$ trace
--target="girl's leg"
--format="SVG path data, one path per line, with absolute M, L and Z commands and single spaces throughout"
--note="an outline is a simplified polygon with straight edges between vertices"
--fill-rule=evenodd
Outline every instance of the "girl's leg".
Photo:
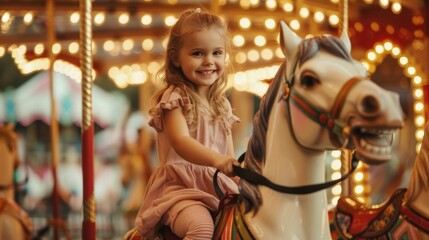
M 179 212 L 179 213 L 174 221 L 170 226 L 171 230 L 179 237 L 185 240 L 207 240 L 212 238 L 213 233 L 214 229 L 214 225 L 212 217 L 209 212 L 207 208 L 201 205 L 194 205 L 187 207 Z

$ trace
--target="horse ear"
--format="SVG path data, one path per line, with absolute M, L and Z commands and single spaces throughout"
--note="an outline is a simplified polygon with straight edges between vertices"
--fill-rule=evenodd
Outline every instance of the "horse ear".
M 348 35 L 347 31 L 344 28 L 340 37 L 340 39 L 344 44 L 349 54 L 351 53 L 351 43 L 349 38 Z
M 284 21 L 280 21 L 281 30 L 280 37 L 280 43 L 281 49 L 284 54 L 287 58 L 287 59 L 291 59 L 294 53 L 298 47 L 302 40 L 302 38 L 300 37 L 294 32 L 290 28 Z

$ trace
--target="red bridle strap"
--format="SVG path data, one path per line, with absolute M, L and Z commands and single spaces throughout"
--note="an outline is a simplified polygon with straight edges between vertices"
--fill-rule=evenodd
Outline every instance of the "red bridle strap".
M 340 90 L 335 100 L 332 108 L 330 112 L 327 112 L 311 103 L 293 88 L 290 92 L 290 96 L 283 97 L 286 101 L 290 99 L 298 108 L 311 119 L 329 130 L 331 137 L 332 141 L 334 141 L 338 144 L 341 144 L 333 137 L 336 136 L 340 138 L 343 137 L 343 132 L 344 126 L 338 119 L 347 97 L 352 88 L 363 78 L 357 77 L 353 77 L 344 84 Z
M 341 111 L 344 104 L 346 98 L 348 94 L 355 84 L 361 80 L 363 79 L 359 77 L 353 77 L 353 78 L 346 82 L 341 89 L 338 95 L 337 96 L 331 111 L 331 115 L 335 118 L 337 118 L 339 115 Z

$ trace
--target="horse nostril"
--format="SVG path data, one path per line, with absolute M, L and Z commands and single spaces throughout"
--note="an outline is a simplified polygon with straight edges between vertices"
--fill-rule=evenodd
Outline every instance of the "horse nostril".
M 364 97 L 363 97 L 360 103 L 359 109 L 361 114 L 368 117 L 373 117 L 379 113 L 380 109 L 380 105 L 379 100 L 375 97 L 371 95 L 369 95 Z

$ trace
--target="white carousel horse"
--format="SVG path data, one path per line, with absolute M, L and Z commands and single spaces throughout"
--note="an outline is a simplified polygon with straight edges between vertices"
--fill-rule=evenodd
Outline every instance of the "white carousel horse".
M 337 208 L 333 210 L 331 218 L 332 239 L 408 239 L 429 240 L 429 139 L 429 124 L 426 124 L 425 132 L 421 148 L 414 162 L 407 189 L 397 189 L 388 200 L 381 204 L 373 206 L 367 206 L 357 201 L 355 198 L 349 197 L 340 198 L 338 202 Z
M 324 155 L 326 150 L 342 148 L 355 149 L 359 158 L 370 163 L 380 163 L 390 159 L 392 131 L 402 127 L 403 121 L 398 97 L 381 88 L 369 80 L 365 68 L 350 56 L 351 46 L 347 34 L 343 33 L 341 39 L 330 36 L 319 36 L 303 40 L 290 29 L 285 23 L 281 21 L 281 46 L 287 61 L 281 66 L 267 92 L 262 99 L 260 108 L 254 119 L 254 128 L 245 157 L 244 168 L 237 167 L 233 169 L 241 179 L 239 185 L 240 195 L 225 195 L 215 218 L 215 230 L 213 239 L 308 239 L 331 239 L 328 217 L 328 210 L 325 189 L 342 180 L 345 176 L 337 181 L 325 182 L 325 166 Z M 140 239 L 135 230 L 131 230 L 126 234 L 125 239 Z M 169 236 L 164 234 L 164 239 L 174 239 Z
M 13 174 L 18 164 L 17 149 L 17 137 L 13 130 L 13 126 L 0 126 L 0 161 L 1 165 L 0 170 L 0 239 L 14 239 L 18 240 L 31 238 L 32 228 L 31 220 L 27 214 L 14 200 L 14 189 L 15 185 L 13 177 Z

